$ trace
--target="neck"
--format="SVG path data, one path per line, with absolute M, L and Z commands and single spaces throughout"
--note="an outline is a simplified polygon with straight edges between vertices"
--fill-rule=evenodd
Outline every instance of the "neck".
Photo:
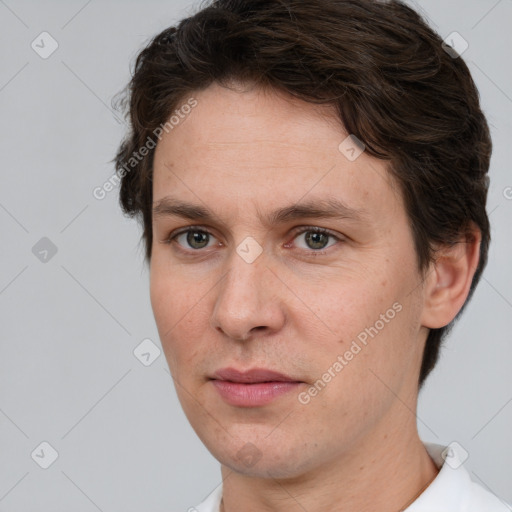
M 416 499 L 438 474 L 438 469 L 428 454 L 418 435 L 414 416 L 409 413 L 408 422 L 393 430 L 385 430 L 371 439 L 366 438 L 346 453 L 337 454 L 333 459 L 298 476 L 291 478 L 265 478 L 249 476 L 232 471 L 223 464 L 221 469 L 224 482 L 221 512 L 233 512 L 240 509 L 249 512 L 302 512 L 306 510 L 318 512 L 347 512 L 360 511 L 398 512 L 405 509 Z

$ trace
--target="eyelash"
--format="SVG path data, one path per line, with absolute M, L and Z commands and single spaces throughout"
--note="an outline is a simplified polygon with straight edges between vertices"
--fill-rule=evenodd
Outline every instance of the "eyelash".
M 339 242 L 343 240 L 327 229 L 316 226 L 308 226 L 297 228 L 293 231 L 293 239 L 302 234 L 309 232 L 311 232 L 323 234 Z M 176 238 L 184 233 L 193 232 L 200 232 L 205 233 L 211 236 L 215 236 L 212 233 L 202 226 L 188 226 L 188 227 L 179 231 L 171 233 L 168 237 L 161 241 L 163 243 L 169 245 L 175 242 Z M 317 250 L 311 249 L 300 249 L 312 255 L 322 254 L 328 249 L 333 246 L 330 246 L 326 248 Z M 188 254 L 193 253 L 199 253 L 203 251 L 200 249 L 189 249 L 189 250 L 182 248 L 178 243 L 177 245 L 179 250 L 184 253 Z

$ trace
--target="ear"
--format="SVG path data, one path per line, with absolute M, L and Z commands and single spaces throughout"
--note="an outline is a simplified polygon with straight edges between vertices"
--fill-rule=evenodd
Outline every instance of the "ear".
M 473 277 L 479 262 L 481 233 L 477 226 L 472 224 L 469 232 L 462 240 L 452 245 L 445 245 L 437 248 L 434 260 L 429 268 L 424 289 L 424 306 L 422 316 L 422 325 L 428 328 L 440 328 L 446 326 L 453 320 L 464 304 L 468 296 Z

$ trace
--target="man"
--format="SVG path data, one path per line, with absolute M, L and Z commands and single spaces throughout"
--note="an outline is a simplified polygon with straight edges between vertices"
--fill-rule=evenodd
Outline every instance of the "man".
M 129 91 L 129 109 L 132 131 L 117 152 L 116 167 L 122 179 L 120 198 L 124 212 L 141 218 L 150 272 L 150 297 L 160 337 L 182 407 L 194 430 L 221 465 L 223 484 L 193 510 L 213 512 L 300 511 L 506 511 L 505 503 L 470 480 L 457 448 L 422 443 L 418 435 L 415 414 L 418 392 L 436 362 L 441 341 L 472 294 L 487 260 L 489 224 L 485 209 L 491 142 L 474 83 L 462 59 L 444 48 L 441 40 L 413 10 L 401 3 L 364 0 L 217 0 L 183 22 L 160 33 L 138 56 Z

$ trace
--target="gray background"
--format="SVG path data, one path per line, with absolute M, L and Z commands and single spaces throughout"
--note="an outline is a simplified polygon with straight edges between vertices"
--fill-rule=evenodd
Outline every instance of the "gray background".
M 132 352 L 147 337 L 160 346 L 149 302 L 148 279 L 136 222 L 121 216 L 116 189 L 100 202 L 91 193 L 113 174 L 110 161 L 126 129 L 111 110 L 111 98 L 129 81 L 129 67 L 138 51 L 150 37 L 195 9 L 189 1 L 46 1 L 0 0 L 0 135 L 1 153 L 0 218 L 1 240 L 0 293 L 0 511 L 179 511 L 195 505 L 220 482 L 219 465 L 196 437 L 179 406 L 163 354 L 145 367 Z M 464 56 L 477 82 L 494 141 L 488 209 L 492 225 L 492 243 L 488 267 L 474 297 L 443 351 L 443 358 L 421 395 L 417 421 L 423 440 L 441 443 L 458 442 L 470 453 L 465 464 L 476 481 L 512 502 L 512 406 L 510 322 L 512 310 L 512 247 L 510 237 L 512 213 L 510 155 L 512 101 L 511 50 L 512 0 L 453 1 L 432 0 L 414 3 L 443 37 L 456 30 L 470 43 Z M 48 59 L 42 59 L 30 46 L 43 30 L 49 32 L 60 46 Z M 37 465 L 43 460 L 39 446 L 45 440 L 58 451 L 58 459 L 46 470 Z M 44 236 L 58 248 L 44 263 L 33 253 Z

